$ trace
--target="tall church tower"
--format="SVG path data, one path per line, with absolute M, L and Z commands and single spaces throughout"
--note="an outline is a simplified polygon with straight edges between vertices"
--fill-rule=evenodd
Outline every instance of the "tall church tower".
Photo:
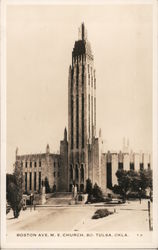
M 78 41 L 75 42 L 74 47 L 72 53 L 72 64 L 69 68 L 68 89 L 68 169 L 69 167 L 68 176 L 68 188 L 70 192 L 73 184 L 77 185 L 78 190 L 82 192 L 85 188 L 86 183 L 86 179 L 90 178 L 92 172 L 90 168 L 89 163 L 90 158 L 89 153 L 93 144 L 96 132 L 96 80 L 94 66 L 94 60 L 90 44 L 87 39 L 87 34 L 84 23 L 82 23 L 79 32 L 79 36 Z

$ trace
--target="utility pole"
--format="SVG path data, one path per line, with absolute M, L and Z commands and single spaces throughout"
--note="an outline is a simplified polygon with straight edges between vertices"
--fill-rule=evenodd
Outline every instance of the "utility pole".
M 149 224 L 149 230 L 152 231 L 151 220 L 150 206 L 150 201 L 148 201 L 148 210 Z

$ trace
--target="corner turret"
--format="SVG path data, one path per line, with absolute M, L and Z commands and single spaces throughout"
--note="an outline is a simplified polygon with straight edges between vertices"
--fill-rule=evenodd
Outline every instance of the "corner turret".
M 64 133 L 64 141 L 67 141 L 67 130 L 65 126 Z

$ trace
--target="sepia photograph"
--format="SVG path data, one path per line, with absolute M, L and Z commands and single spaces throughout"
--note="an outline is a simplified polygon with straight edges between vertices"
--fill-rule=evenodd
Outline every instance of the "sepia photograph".
M 157 175 L 157 162 L 155 122 L 155 90 L 157 86 L 155 75 L 155 9 L 156 1 L 118 1 L 80 2 L 28 1 L 5 1 L 3 11 L 3 32 L 2 43 L 4 51 L 2 55 L 2 103 L 4 110 L 1 115 L 3 136 L 1 142 L 2 149 L 1 172 L 1 187 L 5 193 L 1 196 L 2 210 L 1 237 L 4 248 L 54 247 L 98 247 L 102 248 L 113 247 L 146 247 L 153 248 L 158 246 L 155 236 L 157 232 L 157 192 L 155 179 Z

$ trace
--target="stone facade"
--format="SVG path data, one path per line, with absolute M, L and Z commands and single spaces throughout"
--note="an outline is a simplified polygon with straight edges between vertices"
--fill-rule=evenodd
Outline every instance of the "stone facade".
M 94 65 L 94 56 L 93 56 L 90 44 L 87 38 L 87 33 L 84 24 L 82 24 L 80 29 L 78 41 L 75 42 L 72 54 L 72 63 L 69 68 L 68 83 L 68 140 L 67 137 L 67 129 L 64 130 L 64 138 L 60 143 L 60 154 L 51 154 L 50 152 L 49 145 L 46 146 L 46 152 L 42 154 L 21 155 L 20 157 L 16 151 L 16 166 L 21 167 L 23 174 L 23 188 L 24 192 L 40 192 L 42 184 L 47 178 L 50 187 L 52 191 L 65 192 L 71 191 L 74 184 L 77 186 L 77 190 L 81 192 L 85 191 L 86 185 L 86 180 L 89 178 L 92 182 L 93 186 L 96 182 L 105 194 L 113 185 L 117 184 L 116 171 L 119 169 L 131 170 L 130 169 L 137 170 L 150 167 L 150 154 L 139 154 L 131 152 L 129 154 L 129 140 L 123 143 L 123 152 L 109 152 L 105 153 L 102 149 L 103 143 L 100 129 L 99 134 L 99 138 L 96 137 L 96 79 Z
M 120 151 L 119 153 L 115 152 L 112 152 L 108 151 L 108 152 L 104 157 L 106 158 L 105 163 L 106 169 L 107 187 L 108 188 L 117 184 L 117 180 L 116 173 L 118 169 L 123 169 L 127 171 L 129 170 L 133 170 L 138 171 L 142 169 L 149 169 L 151 168 L 151 164 L 150 155 L 149 153 L 142 153 L 144 154 L 131 152 L 129 154 L 126 150 L 126 152 L 122 152 Z
M 67 171 L 67 161 L 68 151 L 67 132 L 65 128 L 64 134 L 64 138 L 65 139 L 60 142 L 60 154 L 54 154 L 50 153 L 49 145 L 46 146 L 46 152 L 41 154 L 18 155 L 18 151 L 16 151 L 16 162 L 15 166 L 22 169 L 23 175 L 23 191 L 28 193 L 41 192 L 42 184 L 43 182 L 43 186 L 47 178 L 51 191 L 57 191 L 61 192 L 63 191 L 67 191 L 67 176 L 68 178 Z

